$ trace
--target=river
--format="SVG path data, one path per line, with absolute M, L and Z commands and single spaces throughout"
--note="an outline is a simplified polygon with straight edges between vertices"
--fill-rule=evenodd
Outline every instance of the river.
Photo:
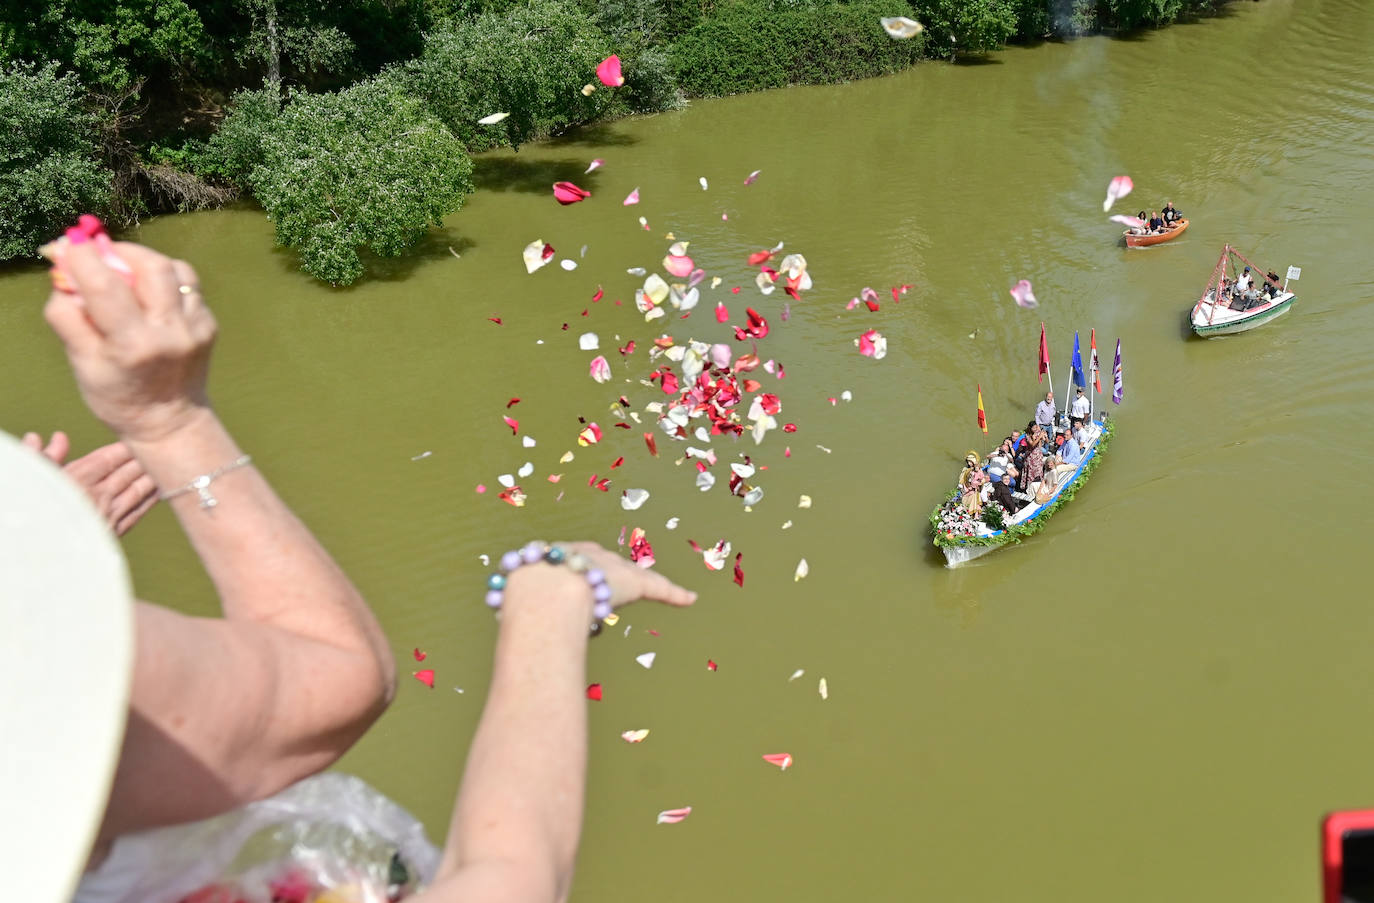
M 622 526 L 645 526 L 663 571 L 702 592 L 694 610 L 627 609 L 621 625 L 593 643 L 588 671 L 606 692 L 591 708 L 591 793 L 574 900 L 1007 900 L 1316 899 L 1320 815 L 1374 802 L 1369 590 L 1361 590 L 1374 483 L 1357 466 L 1371 457 L 1373 243 L 1374 6 L 1354 0 L 1234 2 L 1219 17 L 1150 33 L 1012 48 L 974 64 L 927 64 L 895 77 L 694 103 L 685 111 L 594 127 L 564 140 L 478 159 L 479 192 L 417 251 L 346 292 L 303 278 L 259 211 L 244 208 L 148 220 L 135 237 L 196 264 L 221 326 L 211 393 L 242 445 L 359 584 L 391 635 L 403 676 L 395 706 L 343 762 L 443 832 L 487 680 L 495 624 L 480 603 L 481 556 L 535 537 L 589 538 L 613 545 Z M 1123 340 L 1125 397 L 1114 444 L 1087 487 L 1035 538 L 951 572 L 930 546 L 925 517 L 955 479 L 961 458 L 1027 421 L 1038 394 L 1034 353 L 1044 321 L 1061 399 L 1073 332 L 1096 328 L 1108 383 L 1115 339 Z M 710 310 L 723 299 L 738 323 L 748 303 L 771 320 L 759 352 L 786 365 L 786 380 L 756 372 L 798 431 L 720 450 L 752 454 L 767 496 L 749 512 L 719 486 L 701 494 L 665 436 L 651 459 L 636 428 L 611 430 L 610 404 L 624 391 L 638 412 L 653 397 L 645 351 L 659 332 L 727 341 Z M 46 277 L 37 269 L 0 276 L 0 423 L 8 430 L 67 428 L 81 450 L 106 439 L 81 406 L 59 348 L 38 315 Z M 1253 333 L 1205 342 L 1189 337 L 1183 319 L 1227 240 L 1265 267 L 1302 266 L 1293 313 Z M 194 612 L 212 611 L 210 588 L 167 510 L 157 510 L 125 540 L 140 595 Z M 656 267 L 671 231 L 707 271 L 725 278 L 688 319 L 645 323 L 634 310 L 632 266 Z M 1137 188 L 1114 212 L 1156 208 L 1169 198 L 1193 221 L 1185 237 L 1152 250 L 1127 251 L 1099 206 L 1110 176 L 1127 173 Z M 780 241 L 807 256 L 816 285 L 782 322 L 783 292 L 759 298 L 744 256 Z M 687 544 L 727 538 L 744 557 L 745 587 L 706 569 Z M 525 274 L 519 251 L 538 238 L 581 266 Z M 591 330 L 612 362 L 613 382 L 597 386 L 575 337 Z M 533 462 L 525 508 L 500 503 L 497 476 Z M 559 209 L 548 186 L 565 177 L 593 191 L 587 202 Z M 885 360 L 859 356 L 852 340 L 871 326 L 889 338 Z M 1019 278 L 1033 279 L 1040 309 L 1017 309 L 1006 291 Z M 608 427 L 599 447 L 576 448 L 579 415 Z M 426 650 L 437 689 L 413 681 L 412 647 Z M 866 284 L 883 296 L 879 313 L 844 306 Z M 653 492 L 639 512 L 621 511 L 619 489 Z M 654 826 L 659 809 L 695 807 L 682 825 Z M 981 385 L 993 435 L 975 428 L 975 385 Z M 500 421 L 508 412 L 538 444 L 524 449 Z M 796 758 L 783 774 L 759 758 L 778 751 Z M 615 480 L 605 495 L 586 486 L 592 472 Z M 622 743 L 620 731 L 651 728 L 644 744 Z M 889 286 L 915 286 L 894 305 Z

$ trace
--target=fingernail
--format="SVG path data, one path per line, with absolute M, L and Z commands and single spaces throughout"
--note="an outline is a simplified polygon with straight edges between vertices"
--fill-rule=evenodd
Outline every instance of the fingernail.
M 86 243 L 89 239 L 86 233 L 78 227 L 71 227 L 66 230 L 65 235 L 69 242 L 74 245 Z

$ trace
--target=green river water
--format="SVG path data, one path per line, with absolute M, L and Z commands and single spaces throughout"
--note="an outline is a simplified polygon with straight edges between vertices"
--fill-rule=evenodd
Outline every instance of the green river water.
M 487 681 L 495 625 L 481 603 L 482 555 L 537 537 L 615 540 L 622 526 L 645 526 L 663 570 L 703 594 L 691 611 L 636 607 L 590 650 L 589 677 L 606 688 L 591 710 L 591 788 L 574 901 L 627 900 L 1313 900 L 1319 891 L 1318 820 L 1327 809 L 1374 804 L 1370 594 L 1362 589 L 1374 483 L 1357 468 L 1371 459 L 1374 200 L 1374 6 L 1357 0 L 1234 2 L 1217 18 L 1147 34 L 1009 49 L 975 65 L 927 64 L 892 78 L 694 103 L 683 112 L 621 122 L 476 161 L 479 192 L 417 251 L 347 292 L 305 279 L 256 209 L 151 219 L 134 237 L 195 264 L 221 325 L 211 392 L 235 436 L 364 590 L 392 638 L 403 676 L 395 706 L 342 763 L 415 812 L 440 841 Z M 1046 323 L 1061 400 L 1073 330 L 1097 329 L 1107 381 L 1116 337 L 1126 358 L 1118 437 L 1091 481 L 1039 536 L 952 571 L 930 545 L 925 517 L 955 479 L 962 455 L 1025 423 L 1038 394 L 1034 349 Z M 785 381 L 756 372 L 799 431 L 717 448 L 753 454 L 767 496 L 749 513 L 720 486 L 701 494 L 666 436 L 653 460 L 636 429 L 611 430 L 610 404 L 624 391 L 637 410 L 660 393 L 640 385 L 654 335 L 727 340 L 710 308 L 760 309 L 773 325 L 759 352 L 787 367 Z M 37 268 L 0 276 L 0 427 L 70 431 L 79 451 L 108 440 L 82 407 L 59 347 L 39 316 L 47 277 Z M 1294 312 L 1254 333 L 1204 342 L 1190 337 L 1183 320 L 1227 240 L 1265 267 L 1302 266 Z M 168 511 L 157 510 L 125 540 L 140 596 L 200 613 L 214 610 L 210 588 Z M 722 284 L 688 319 L 647 323 L 634 311 L 632 266 L 657 267 L 670 229 Z M 1193 222 L 1178 242 L 1129 252 L 1099 207 L 1109 178 L 1124 172 L 1137 187 L 1114 213 L 1175 203 Z M 781 322 L 782 292 L 759 298 L 744 257 L 779 241 L 808 257 L 816 284 Z M 745 588 L 703 568 L 686 539 L 744 552 Z M 582 266 L 525 274 L 519 251 L 539 237 Z M 500 503 L 496 477 L 533 462 L 526 508 Z M 615 381 L 594 384 L 576 335 L 597 331 Z M 603 424 L 607 438 L 561 466 L 583 416 Z M 548 185 L 566 177 L 594 192 L 582 205 L 556 207 Z M 871 326 L 889 337 L 886 360 L 860 357 L 852 339 Z M 1018 310 L 1006 289 L 1032 278 L 1041 308 Z M 513 396 L 522 430 L 539 444 L 525 450 L 500 420 Z M 881 312 L 843 310 L 865 284 L 882 293 Z M 617 491 L 632 486 L 654 493 L 639 512 L 621 511 Z M 975 384 L 981 384 L 993 435 L 975 429 Z M 658 810 L 692 805 L 682 825 L 654 826 Z M 796 757 L 784 774 L 759 759 L 777 751 Z M 428 665 L 439 675 L 431 692 L 408 675 Z M 591 472 L 614 478 L 607 495 L 586 487 Z M 651 737 L 632 747 L 618 733 L 643 726 Z M 888 286 L 916 286 L 894 306 Z M 642 204 L 619 204 L 638 185 Z M 647 672 L 633 658 L 658 652 Z

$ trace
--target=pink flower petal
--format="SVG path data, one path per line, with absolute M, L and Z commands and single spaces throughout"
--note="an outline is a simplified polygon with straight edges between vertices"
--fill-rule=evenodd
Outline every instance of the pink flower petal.
M 1115 201 L 1128 195 L 1133 189 L 1133 180 L 1128 176 L 1117 176 L 1110 181 L 1106 198 L 1103 204 L 1104 212 L 1108 211 Z
M 1108 218 L 1110 221 L 1119 223 L 1134 229 L 1143 229 L 1147 225 L 1146 221 L 1134 216 L 1124 215 L 1114 215 Z
M 413 677 L 431 689 L 434 689 L 435 677 L 435 672 L 431 669 L 427 669 L 421 671 L 413 672 Z
M 604 383 L 610 380 L 612 375 L 609 364 L 604 355 L 599 355 L 591 361 L 589 371 L 592 378 L 599 383 Z
M 687 818 L 692 812 L 691 806 L 682 808 L 666 810 L 659 813 L 657 817 L 657 824 L 676 824 L 681 822 Z
M 692 258 L 688 256 L 678 256 L 670 254 L 663 259 L 664 270 L 676 278 L 686 278 L 692 273 L 694 266 Z
M 1017 305 L 1023 308 L 1032 309 L 1038 306 L 1038 302 L 1032 290 L 1032 285 L 1030 281 L 1023 279 L 1018 282 L 1010 291 L 1011 296 L 1013 297 Z
M 694 287 L 702 282 L 706 277 L 706 272 L 702 269 L 695 269 L 690 272 L 688 279 L 688 288 Z
M 637 204 L 640 202 L 639 191 L 638 187 L 627 196 L 623 202 L 622 206 L 629 206 Z
M 781 770 L 785 770 L 793 764 L 793 760 L 791 755 L 787 753 L 780 753 L 776 754 L 766 754 L 762 756 L 763 760 L 771 764 L 777 765 Z
M 761 169 L 753 172 L 744 180 L 744 185 L 750 185 L 755 182 L 761 173 Z
M 553 184 L 554 195 L 559 204 L 566 206 L 583 200 L 591 196 L 589 192 L 570 182 L 560 181 Z
M 583 173 L 589 173 L 605 164 L 603 159 L 598 158 L 593 160 L 592 160 L 588 167 Z
M 719 301 L 715 309 L 716 318 L 719 323 L 724 323 L 729 321 L 729 313 L 727 307 Z
M 621 62 L 618 56 L 612 54 L 598 65 L 596 71 L 597 76 L 603 85 L 610 87 L 616 87 L 624 85 L 625 81 L 621 68 Z

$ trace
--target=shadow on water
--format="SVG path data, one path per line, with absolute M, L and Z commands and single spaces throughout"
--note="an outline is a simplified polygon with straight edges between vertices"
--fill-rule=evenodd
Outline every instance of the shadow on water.
M 1004 61 L 998 57 L 991 54 L 980 54 L 969 56 L 959 56 L 954 59 L 954 65 L 961 67 L 980 67 L 985 66 L 1004 65 Z
M 544 160 L 502 156 L 474 159 L 473 182 L 478 191 L 514 191 L 544 194 L 550 193 L 552 184 L 559 181 L 573 181 L 582 188 L 592 190 L 596 188 L 597 175 L 586 173 L 587 161 L 580 159 Z
M 640 139 L 627 131 L 613 128 L 611 123 L 602 122 L 579 127 L 546 142 L 544 146 L 561 147 L 628 147 L 638 144 Z
M 282 269 L 314 285 L 327 287 L 340 294 L 373 283 L 399 282 L 409 278 L 425 265 L 453 258 L 454 253 L 460 255 L 477 246 L 476 242 L 449 229 L 431 227 L 420 241 L 397 257 L 383 257 L 364 248 L 359 250 L 365 272 L 352 286 L 329 286 L 303 273 L 300 268 L 300 257 L 294 249 L 278 245 L 273 248 L 272 256 Z

